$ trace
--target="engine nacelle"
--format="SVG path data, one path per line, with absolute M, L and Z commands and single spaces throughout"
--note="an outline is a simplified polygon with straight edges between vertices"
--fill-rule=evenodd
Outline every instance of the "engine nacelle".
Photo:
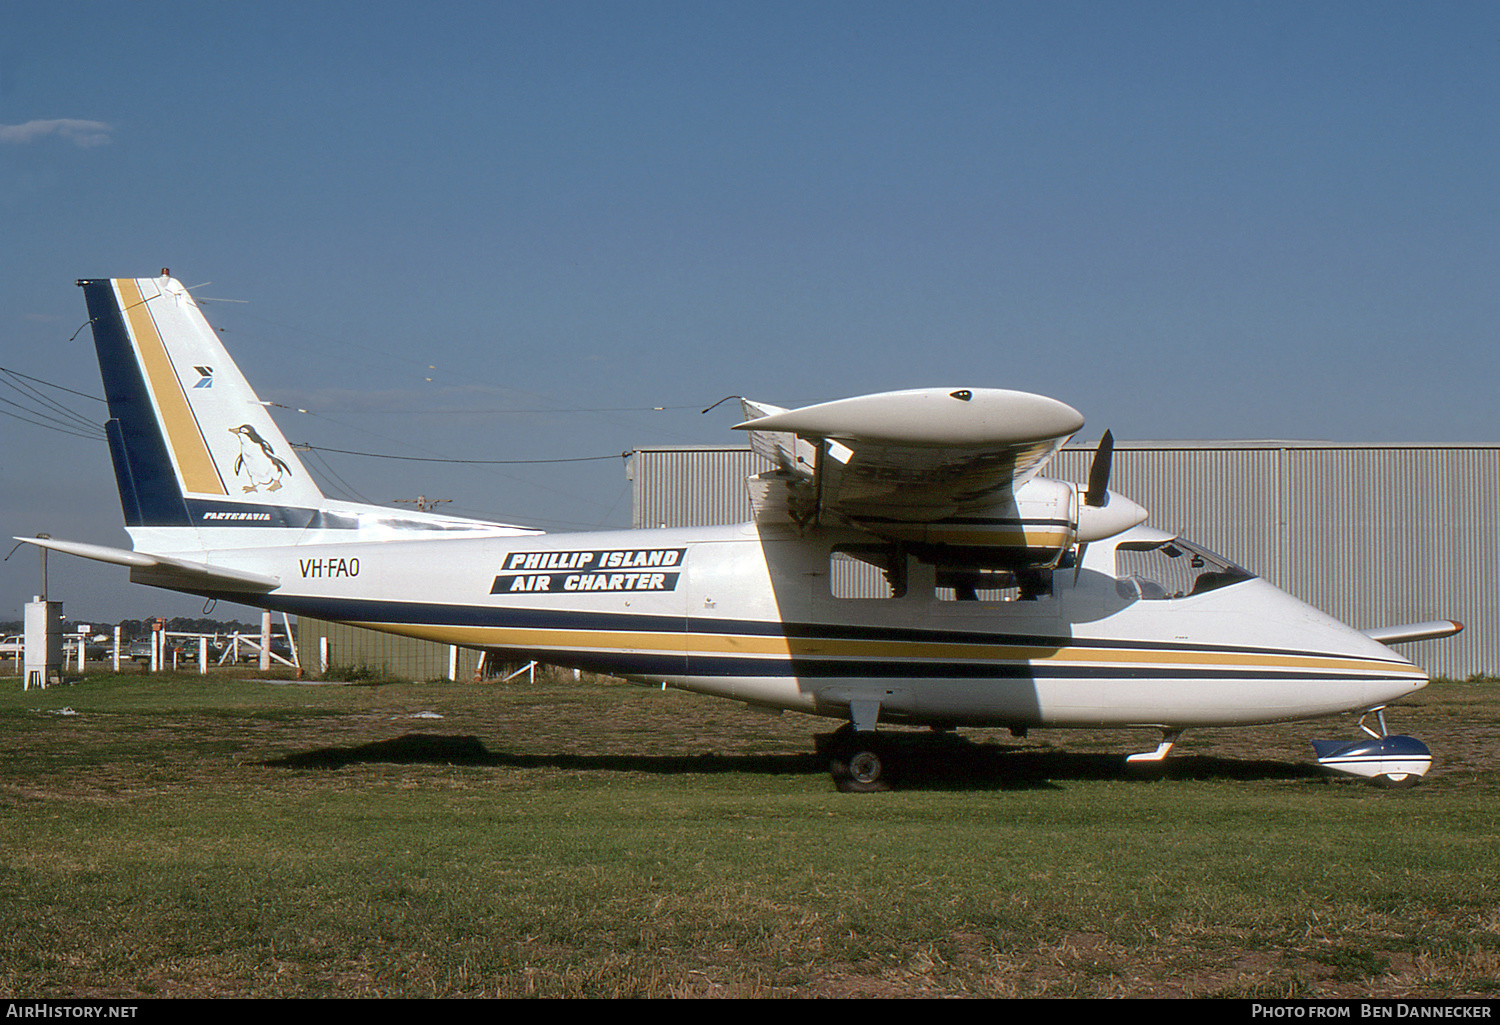
M 1117 534 L 1146 520 L 1149 512 L 1130 499 L 1108 491 L 1101 506 L 1086 505 L 1079 487 L 1067 482 L 1035 477 L 991 509 L 969 511 L 932 522 L 855 521 L 856 525 L 884 537 L 904 542 L 916 557 L 946 568 L 1040 569 L 1053 568 L 1075 544 L 1096 541 Z

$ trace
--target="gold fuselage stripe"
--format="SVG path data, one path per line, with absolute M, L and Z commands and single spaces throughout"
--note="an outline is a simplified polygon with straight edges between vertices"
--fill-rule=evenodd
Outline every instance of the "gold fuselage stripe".
M 858 658 L 876 662 L 918 659 L 1021 663 L 1092 664 L 1103 668 L 1178 667 L 1204 666 L 1221 669 L 1393 674 L 1419 676 L 1422 671 L 1399 663 L 1353 657 L 1205 650 L 1092 648 L 1084 646 L 1063 646 L 806 638 L 756 635 L 564 630 L 374 623 L 356 625 L 464 645 L 590 653 L 632 651 L 769 658 L 774 660 L 825 657 Z
M 867 527 L 880 535 L 937 544 L 951 544 L 972 547 L 1021 547 L 1052 548 L 1061 547 L 1071 542 L 1072 534 L 1068 528 L 1019 524 L 987 525 L 950 524 L 940 521 L 930 524 L 883 524 Z
M 115 279 L 123 310 L 136 343 L 148 387 L 155 399 L 168 446 L 172 452 L 184 490 L 191 493 L 225 495 L 227 492 L 158 330 L 134 279 Z

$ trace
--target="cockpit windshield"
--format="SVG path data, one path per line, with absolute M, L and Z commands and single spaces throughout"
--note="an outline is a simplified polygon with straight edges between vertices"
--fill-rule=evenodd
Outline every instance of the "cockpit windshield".
M 1166 541 L 1122 542 L 1116 548 L 1116 590 L 1126 600 L 1171 600 L 1199 594 L 1252 578 L 1254 574 L 1201 547 L 1178 538 Z

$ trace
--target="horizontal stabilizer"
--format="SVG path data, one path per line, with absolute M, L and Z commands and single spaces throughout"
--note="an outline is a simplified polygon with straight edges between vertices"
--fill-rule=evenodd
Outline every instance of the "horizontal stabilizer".
M 1381 643 L 1388 644 L 1417 641 L 1451 636 L 1462 631 L 1465 627 L 1462 623 L 1450 620 L 1438 620 L 1368 629 L 1361 631 L 1367 636 Z
M 50 550 L 112 564 L 131 567 L 133 581 L 171 587 L 177 584 L 188 591 L 212 588 L 217 590 L 265 593 L 281 587 L 281 581 L 274 577 L 161 555 L 155 555 L 93 544 L 52 539 L 18 537 L 14 539 Z

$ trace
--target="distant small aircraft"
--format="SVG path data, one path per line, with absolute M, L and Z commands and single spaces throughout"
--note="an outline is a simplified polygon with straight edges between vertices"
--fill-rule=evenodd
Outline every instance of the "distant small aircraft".
M 1359 633 L 1186 539 L 1146 527 L 1147 510 L 1108 489 L 1113 443 L 1106 432 L 1085 485 L 1045 479 L 1037 471 L 1085 421 L 1073 408 L 1050 398 L 1002 389 L 932 388 L 868 395 L 789 410 L 743 399 L 743 431 L 774 468 L 749 479 L 754 519 L 730 526 L 551 534 L 525 527 L 331 500 L 320 492 L 186 290 L 166 273 L 159 278 L 82 280 L 111 416 L 106 427 L 132 550 L 41 538 L 17 540 L 130 568 L 134 582 L 636 680 L 845 721 L 825 748 L 837 787 L 852 791 L 884 789 L 902 766 L 888 726 L 1009 728 L 1108 727 L 1159 729 L 1162 743 L 1129 761 L 1159 765 L 1185 728 L 1267 724 L 1355 712 L 1366 739 L 1317 744 L 1320 765 L 1397 787 L 1415 783 L 1432 762 L 1424 744 L 1386 733 L 1383 708 L 1427 685 L 1426 674 L 1387 645 L 1456 633 L 1462 626 L 1446 620 Z

